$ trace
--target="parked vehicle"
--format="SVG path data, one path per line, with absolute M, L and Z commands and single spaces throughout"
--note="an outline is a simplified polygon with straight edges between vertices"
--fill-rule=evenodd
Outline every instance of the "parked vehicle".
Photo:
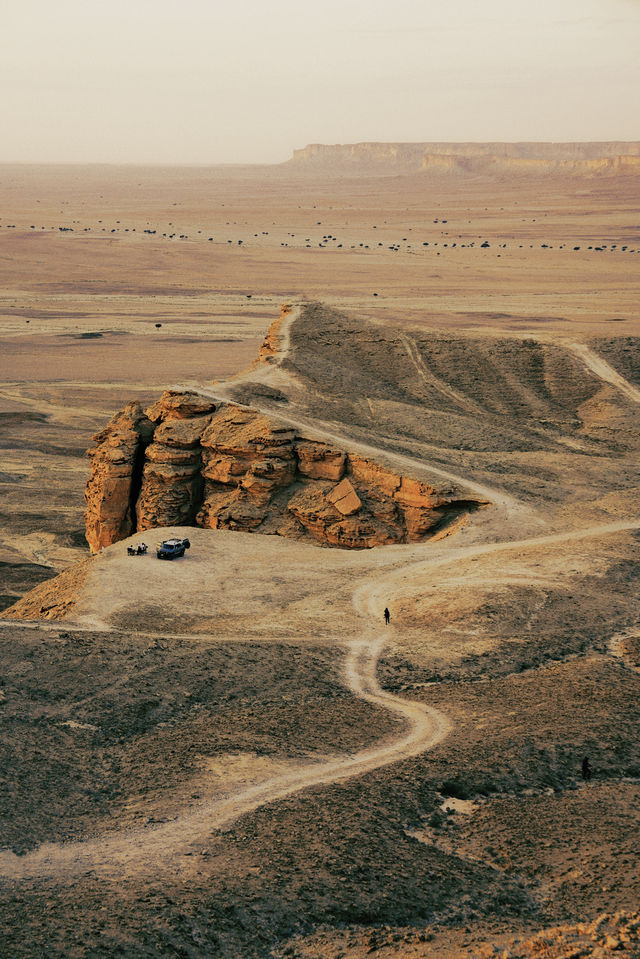
M 158 559 L 164 559 L 169 560 L 183 556 L 186 550 L 190 548 L 190 541 L 187 539 L 171 539 L 162 542 L 156 549 L 156 554 Z

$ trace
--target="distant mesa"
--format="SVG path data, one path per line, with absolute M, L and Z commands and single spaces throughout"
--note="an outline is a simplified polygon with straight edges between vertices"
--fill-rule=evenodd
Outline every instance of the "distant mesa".
M 272 534 L 339 548 L 360 549 L 387 544 L 417 542 L 437 534 L 446 535 L 484 502 L 469 499 L 453 487 L 438 489 L 422 481 L 402 476 L 364 457 L 311 438 L 255 410 L 228 403 L 215 403 L 194 392 L 165 391 L 159 400 L 144 412 L 137 402 L 130 403 L 94 437 L 95 445 L 89 452 L 92 468 L 86 491 L 86 537 L 93 552 L 140 531 L 163 526 L 186 525 Z
M 595 176 L 640 174 L 640 141 L 559 142 L 521 142 L 399 143 L 367 142 L 334 145 L 312 144 L 295 151 L 288 164 L 302 171 L 363 174 L 382 173 L 416 173 L 421 171 L 435 175 L 501 176 L 514 174 L 535 176 L 552 173 L 569 176 Z
M 356 172 L 368 167 L 392 168 L 396 172 L 410 172 L 420 168 L 423 155 L 428 144 L 422 143 L 402 143 L 365 142 L 353 144 L 338 144 L 334 145 L 312 144 L 294 151 L 292 159 L 288 162 L 296 166 L 316 168 L 351 168 Z

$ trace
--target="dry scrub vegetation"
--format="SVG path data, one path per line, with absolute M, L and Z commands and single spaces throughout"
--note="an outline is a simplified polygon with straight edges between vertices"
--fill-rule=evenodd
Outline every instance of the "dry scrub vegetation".
M 638 636 L 638 344 L 636 256 L 637 198 L 628 183 L 606 178 L 569 194 L 565 181 L 449 183 L 406 177 L 343 180 L 297 179 L 288 171 L 118 171 L 97 191 L 99 174 L 14 170 L 0 190 L 13 230 L 1 229 L 0 341 L 9 359 L 1 391 L 3 605 L 8 606 L 45 578 L 16 608 L 28 618 L 64 611 L 62 621 L 0 620 L 0 794 L 2 798 L 0 951 L 14 959 L 111 959 L 115 956 L 336 959 L 428 957 L 638 956 L 640 782 Z M 196 530 L 188 557 L 173 564 L 127 555 L 124 541 L 88 561 L 82 541 L 82 493 L 90 435 L 131 398 L 146 403 L 174 383 L 229 395 L 425 480 L 450 480 L 491 505 L 446 540 L 345 553 L 257 535 Z M 197 810 L 304 767 L 401 739 L 407 730 L 392 713 L 346 688 L 346 643 L 386 642 L 376 673 L 385 692 L 434 709 L 449 719 L 452 731 L 429 751 L 339 782 L 326 782 L 260 806 L 188 843 L 149 852 L 144 835 L 185 823 Z M 297 303 L 294 322 L 279 332 L 290 348 L 238 380 L 210 384 L 249 364 L 283 299 Z M 109 840 L 131 846 L 130 860 L 85 867 L 73 867 L 73 851 L 98 849 Z M 143 177 L 150 200 L 139 200 L 130 177 Z M 69 200 L 69 224 L 56 221 L 62 199 Z M 594 776 L 584 784 L 579 771 L 588 755 Z

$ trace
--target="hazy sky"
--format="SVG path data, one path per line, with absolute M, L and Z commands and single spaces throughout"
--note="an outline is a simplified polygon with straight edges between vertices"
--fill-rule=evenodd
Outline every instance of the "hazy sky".
M 0 161 L 93 161 L 185 163 L 282 161 L 307 142 L 352 142 L 359 141 L 640 139 L 640 0 L 233 0 L 0 0 Z

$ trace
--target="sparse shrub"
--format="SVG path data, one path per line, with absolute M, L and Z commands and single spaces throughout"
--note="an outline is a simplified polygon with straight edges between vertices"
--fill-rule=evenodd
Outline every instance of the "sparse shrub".
M 458 780 L 447 780 L 439 787 L 438 791 L 444 798 L 456 798 L 464 800 L 470 798 L 470 792 L 467 786 Z
M 428 820 L 428 824 L 431 828 L 438 829 L 442 827 L 445 817 L 440 809 L 436 809 L 431 815 Z

